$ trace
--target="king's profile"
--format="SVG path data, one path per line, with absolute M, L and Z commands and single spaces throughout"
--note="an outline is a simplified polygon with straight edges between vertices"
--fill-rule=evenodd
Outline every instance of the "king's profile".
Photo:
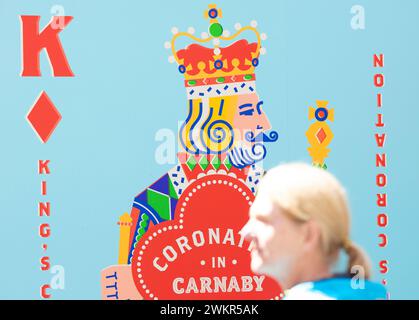
M 119 264 L 102 269 L 102 299 L 274 299 L 280 296 L 281 288 L 275 281 L 263 275 L 253 274 L 250 268 L 249 244 L 240 235 L 240 229 L 246 222 L 249 209 L 264 171 L 261 164 L 267 153 L 266 143 L 277 141 L 278 133 L 272 129 L 265 111 L 265 104 L 256 91 L 256 70 L 260 63 L 260 56 L 266 52 L 261 43 L 267 38 L 265 34 L 258 31 L 256 22 L 252 21 L 248 26 L 235 25 L 236 31 L 231 34 L 221 25 L 222 10 L 214 5 L 209 5 L 204 14 L 209 22 L 208 33 L 204 32 L 200 37 L 193 36 L 193 29 L 182 33 L 176 28 L 172 28 L 173 38 L 164 45 L 172 52 L 169 61 L 177 64 L 178 72 L 182 75 L 187 99 L 187 115 L 179 130 L 179 143 L 178 164 L 152 184 L 134 197 L 130 214 L 126 213 L 120 217 Z M 188 45 L 179 49 L 177 45 L 181 39 L 191 41 Z M 253 38 L 250 42 L 245 36 Z

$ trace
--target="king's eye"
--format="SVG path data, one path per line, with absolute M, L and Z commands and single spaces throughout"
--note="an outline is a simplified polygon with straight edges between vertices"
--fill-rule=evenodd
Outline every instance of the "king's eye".
M 240 113 L 238 114 L 248 116 L 252 116 L 254 112 L 254 111 L 253 107 L 252 109 L 244 110 L 245 111 L 240 111 Z

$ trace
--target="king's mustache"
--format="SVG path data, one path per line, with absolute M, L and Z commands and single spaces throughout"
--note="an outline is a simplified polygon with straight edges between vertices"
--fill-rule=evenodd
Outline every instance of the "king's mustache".
M 271 130 L 267 135 L 265 132 L 261 132 L 257 135 L 255 137 L 255 133 L 253 131 L 249 131 L 245 133 L 245 140 L 249 142 L 274 142 L 278 140 L 278 136 L 279 136 L 277 131 Z

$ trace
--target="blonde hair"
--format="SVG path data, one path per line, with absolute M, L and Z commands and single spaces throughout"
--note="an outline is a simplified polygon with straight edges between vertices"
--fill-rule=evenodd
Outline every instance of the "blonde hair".
M 259 192 L 267 192 L 275 204 L 279 206 L 294 219 L 302 222 L 314 219 L 321 229 L 321 246 L 330 263 L 334 263 L 340 249 L 344 250 L 349 258 L 347 269 L 349 275 L 353 266 L 361 266 L 367 279 L 371 276 L 371 264 L 366 253 L 349 239 L 350 225 L 350 213 L 346 193 L 339 181 L 328 171 L 302 163 L 291 163 L 280 165 L 268 171 L 260 185 Z
M 188 100 L 188 114 L 187 118 L 180 128 L 179 137 L 182 147 L 188 152 L 194 154 L 200 153 L 205 154 L 209 152 L 215 153 L 222 152 L 228 152 L 233 147 L 235 140 L 234 138 L 235 134 L 233 126 L 233 122 L 236 111 L 238 107 L 238 95 L 231 95 L 229 96 L 223 96 L 204 98 L 199 98 Z

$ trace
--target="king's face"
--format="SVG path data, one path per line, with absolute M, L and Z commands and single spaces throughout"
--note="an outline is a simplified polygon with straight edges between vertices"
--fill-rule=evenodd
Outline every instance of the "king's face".
M 253 93 L 251 94 L 247 94 L 239 95 L 237 102 L 236 111 L 234 115 L 233 124 L 235 130 L 241 134 L 240 137 L 237 137 L 237 143 L 239 141 L 248 146 L 251 146 L 253 143 L 246 140 L 246 133 L 251 132 L 256 136 L 271 129 L 271 125 L 266 114 L 263 109 L 263 101 L 259 99 L 258 93 Z
M 243 168 L 247 166 L 263 160 L 266 154 L 266 149 L 263 144 L 266 142 L 277 140 L 269 140 L 264 133 L 272 128 L 263 108 L 263 103 L 256 92 L 251 93 L 221 96 L 188 100 L 188 114 L 186 119 L 180 130 L 180 141 L 186 152 L 193 154 L 213 154 L 228 153 L 232 164 L 239 168 Z

